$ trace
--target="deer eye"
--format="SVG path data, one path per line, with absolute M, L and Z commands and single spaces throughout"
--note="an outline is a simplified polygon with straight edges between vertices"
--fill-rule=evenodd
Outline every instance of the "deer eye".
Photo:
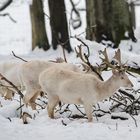
M 124 78 L 125 77 L 121 77 L 122 81 Z

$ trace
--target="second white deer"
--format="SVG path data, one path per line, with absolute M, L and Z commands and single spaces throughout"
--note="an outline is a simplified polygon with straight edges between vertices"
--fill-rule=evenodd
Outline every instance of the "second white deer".
M 131 88 L 133 85 L 126 74 L 124 70 L 113 69 L 112 71 L 113 75 L 106 81 L 102 81 L 90 74 L 87 74 L 77 73 L 73 71 L 68 70 L 57 67 L 53 66 L 55 67 L 53 67 L 42 72 L 39 77 L 39 82 L 42 89 L 42 90 L 48 94 L 48 104 L 47 108 L 49 117 L 54 118 L 54 109 L 60 100 L 64 103 L 71 104 L 83 104 L 89 122 L 93 121 L 92 120 L 92 107 L 98 102 L 113 95 L 118 88 L 123 87 L 127 87 Z

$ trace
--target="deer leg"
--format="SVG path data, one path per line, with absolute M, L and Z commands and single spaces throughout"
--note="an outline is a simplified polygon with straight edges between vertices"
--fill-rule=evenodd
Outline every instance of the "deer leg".
M 7 89 L 5 97 L 5 99 L 11 100 L 14 95 L 14 92 L 11 90 Z
M 49 97 L 48 98 L 48 103 L 47 108 L 48 114 L 50 118 L 54 118 L 54 109 L 59 102 L 59 98 L 56 96 L 51 96 Z
M 35 95 L 36 91 L 29 91 L 27 90 L 25 95 L 23 99 L 23 101 L 26 105 L 30 104 L 31 97 L 32 99 Z
M 29 103 L 32 109 L 35 110 L 36 110 L 36 106 L 35 101 L 39 95 L 40 93 L 40 91 L 39 91 L 35 93 L 33 97 L 29 100 Z
M 92 113 L 92 105 L 91 105 L 87 103 L 85 104 L 84 105 L 85 113 L 86 113 L 88 120 L 88 122 L 92 122 L 93 118 Z

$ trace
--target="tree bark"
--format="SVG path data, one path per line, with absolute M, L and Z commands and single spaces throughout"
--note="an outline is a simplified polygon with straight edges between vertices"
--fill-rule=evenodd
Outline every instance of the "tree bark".
M 57 45 L 63 45 L 61 46 L 65 48 L 63 49 L 65 49 L 69 52 L 73 51 L 72 50 L 69 39 L 68 28 L 66 14 L 65 5 L 64 0 L 48 0 L 49 5 L 50 17 L 50 22 L 52 33 L 52 41 L 53 49 L 57 49 Z
M 42 0 L 33 0 L 32 6 L 31 4 L 30 7 L 31 20 L 32 28 L 32 49 L 34 49 L 37 45 L 40 49 L 41 48 L 45 50 L 48 50 L 50 48 L 46 32 L 45 23 L 45 21 L 43 9 L 43 4 Z
M 113 42 L 114 43 L 114 47 L 118 47 L 119 44 L 121 40 L 126 39 L 131 39 L 134 41 L 136 41 L 134 34 L 133 29 L 135 23 L 133 22 L 134 18 L 134 9 L 130 8 L 133 9 L 130 11 L 129 6 L 127 2 L 123 0 L 86 0 L 87 10 L 87 30 L 91 28 L 93 24 L 97 26 L 96 27 L 94 30 L 89 30 L 91 31 L 90 33 L 87 31 L 87 35 L 87 39 L 94 40 L 98 41 L 96 42 L 100 42 L 103 40 L 109 40 Z M 128 32 L 128 37 L 125 36 L 125 33 Z M 94 19 L 94 23 L 93 21 Z
M 86 9 L 87 15 L 86 13 L 87 25 L 86 34 L 86 38 L 90 40 L 94 40 L 92 39 L 96 40 L 95 31 L 96 28 L 94 26 L 96 25 L 95 16 L 95 4 L 93 0 L 86 0 L 86 7 L 87 11 Z

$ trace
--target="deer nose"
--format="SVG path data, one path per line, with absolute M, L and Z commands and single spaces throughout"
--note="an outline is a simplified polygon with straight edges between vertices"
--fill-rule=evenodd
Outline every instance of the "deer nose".
M 135 87 L 134 86 L 131 82 L 131 87 Z
M 131 87 L 131 88 L 135 86 L 131 83 L 129 83 L 129 87 Z

